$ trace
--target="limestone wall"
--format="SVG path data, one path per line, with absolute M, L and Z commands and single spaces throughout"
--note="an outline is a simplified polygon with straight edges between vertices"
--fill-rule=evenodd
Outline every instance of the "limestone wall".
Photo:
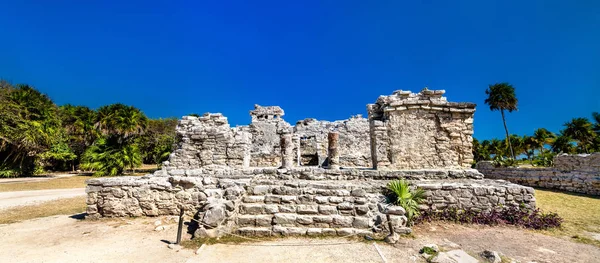
M 334 131 L 339 133 L 340 166 L 345 167 L 371 167 L 370 139 L 369 138 L 369 125 L 367 120 L 358 115 L 345 120 L 341 120 L 332 122 L 326 121 L 319 121 L 315 119 L 307 119 L 297 122 L 294 128 L 294 134 L 300 138 L 300 165 L 326 165 L 327 151 L 327 136 L 329 132 Z
M 600 171 L 597 170 L 598 164 L 596 161 L 600 157 L 600 153 L 596 153 L 591 155 L 560 155 L 555 158 L 555 167 L 539 168 L 527 168 L 495 167 L 489 162 L 479 162 L 476 168 L 488 178 L 506 180 L 511 182 L 529 186 L 567 191 L 592 195 L 600 195 Z
M 380 96 L 376 103 L 367 105 L 367 109 L 369 113 L 371 153 L 374 166 L 378 168 L 399 169 L 457 168 L 470 166 L 473 159 L 472 150 L 473 116 L 475 109 L 475 104 L 469 103 L 457 103 L 449 102 L 443 97 L 444 91 L 440 90 L 434 91 L 425 89 L 418 93 L 399 90 L 388 96 Z
M 251 124 L 243 129 L 252 134 L 252 141 L 250 151 L 250 166 L 255 167 L 277 167 L 281 165 L 280 154 L 281 150 L 280 143 L 280 134 L 284 132 L 291 132 L 291 125 L 283 120 L 284 111 L 279 106 L 268 106 L 264 107 L 259 105 L 255 105 L 255 109 L 249 112 L 252 118 Z
M 219 113 L 215 114 L 207 113 L 200 117 L 185 116 L 180 120 L 176 129 L 178 135 L 181 139 L 175 150 L 170 156 L 169 161 L 164 164 L 168 167 L 173 167 L 181 169 L 191 169 L 213 165 L 239 167 L 245 167 L 249 166 L 250 160 L 250 148 L 252 135 L 248 132 L 235 128 L 230 128 L 226 117 Z
M 600 174 L 600 152 L 590 154 L 578 154 L 574 155 L 564 154 L 557 155 L 554 159 L 554 168 L 565 171 L 570 171 L 574 170 L 595 172 Z
M 407 233 L 411 230 L 405 227 L 406 221 L 403 210 L 395 208 L 394 212 L 388 210 L 383 192 L 388 181 L 397 178 L 406 178 L 427 191 L 427 201 L 421 208 L 438 210 L 448 207 L 486 210 L 498 208 L 500 204 L 507 206 L 523 204 L 531 208 L 535 207 L 533 189 L 501 181 L 483 180 L 481 174 L 475 170 L 451 170 L 385 171 L 352 169 L 332 170 L 310 167 L 300 167 L 291 169 L 259 168 L 236 169 L 218 168 L 204 168 L 189 170 L 165 169 L 144 177 L 121 177 L 92 179 L 88 181 L 88 216 L 93 218 L 102 217 L 176 215 L 182 206 L 203 224 L 196 235 L 211 235 L 211 231 L 236 231 L 241 234 L 259 236 L 272 235 L 342 235 L 381 232 L 387 233 L 387 213 L 393 213 L 390 218 L 397 233 Z

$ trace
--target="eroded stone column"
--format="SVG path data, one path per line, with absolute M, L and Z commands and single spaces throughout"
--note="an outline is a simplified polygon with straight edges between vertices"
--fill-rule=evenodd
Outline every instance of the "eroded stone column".
M 293 142 L 292 139 L 292 134 L 290 133 L 282 133 L 280 136 L 280 142 L 281 152 L 282 164 L 281 168 L 290 168 L 292 167 L 294 163 L 294 159 L 295 155 Z
M 339 169 L 339 147 L 338 149 L 339 142 L 339 133 L 337 132 L 329 132 L 328 135 L 328 168 L 331 169 Z

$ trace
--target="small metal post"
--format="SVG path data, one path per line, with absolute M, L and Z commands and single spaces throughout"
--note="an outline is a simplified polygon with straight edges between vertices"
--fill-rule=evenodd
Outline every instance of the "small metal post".
M 180 244 L 181 240 L 182 231 L 183 225 L 183 219 L 184 211 L 183 206 L 180 210 L 178 226 L 177 235 L 176 243 L 174 244 Z

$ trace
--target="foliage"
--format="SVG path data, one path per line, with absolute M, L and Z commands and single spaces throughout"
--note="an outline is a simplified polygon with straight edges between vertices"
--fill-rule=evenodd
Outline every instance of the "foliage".
M 507 83 L 496 83 L 488 87 L 485 92 L 488 96 L 484 102 L 489 106 L 492 111 L 498 110 L 501 112 L 502 120 L 504 125 L 506 136 L 506 140 L 511 153 L 512 158 L 516 159 L 513 148 L 509 139 L 509 134 L 508 129 L 506 123 L 504 111 L 512 112 L 518 110 L 518 101 L 515 94 L 515 89 L 511 84 Z
M 126 144 L 117 143 L 115 139 L 112 140 L 104 138 L 99 138 L 92 146 L 87 149 L 82 158 L 82 162 L 81 167 L 87 170 L 95 171 L 94 175 L 101 176 L 112 176 L 122 174 L 125 168 L 129 168 L 132 169 L 141 165 L 141 154 L 136 143 Z
M 529 209 L 521 207 L 512 206 L 500 209 L 488 211 L 465 210 L 461 210 L 454 208 L 450 208 L 439 211 L 428 210 L 424 212 L 416 219 L 416 223 L 429 222 L 436 220 L 447 221 L 464 224 L 472 224 L 495 225 L 506 224 L 520 226 L 533 229 L 541 230 L 560 227 L 563 220 L 557 213 L 545 213 L 538 209 Z
M 541 154 L 537 155 L 533 163 L 536 165 L 541 166 L 549 167 L 553 166 L 554 162 L 554 158 L 556 155 L 555 153 L 551 152 L 545 152 Z
M 36 169 L 35 166 L 37 155 L 46 151 L 61 138 L 62 128 L 60 120 L 58 117 L 56 105 L 45 95 L 36 90 L 30 86 L 21 84 L 14 86 L 4 81 L 0 81 L 0 161 L 1 159 L 0 170 L 10 170 L 21 175 L 33 175 Z
M 509 157 L 499 156 L 495 156 L 492 163 L 495 167 L 513 167 L 517 165 L 517 161 L 516 160 Z
M 151 163 L 159 165 L 168 159 L 169 154 L 171 153 L 176 142 L 176 135 L 175 128 L 177 124 L 177 119 L 173 118 L 166 119 L 161 119 L 149 120 L 146 131 L 138 140 L 143 156 L 143 163 Z
M 409 183 L 405 180 L 394 180 L 388 183 L 387 188 L 390 192 L 389 193 L 390 198 L 394 204 L 401 206 L 405 209 L 408 221 L 411 222 L 414 217 L 419 215 L 419 206 L 423 201 L 425 197 L 425 190 L 418 188 L 411 190 Z
M 565 128 L 561 133 L 572 138 L 578 142 L 578 146 L 580 152 L 588 153 L 591 148 L 591 145 L 597 135 L 593 130 L 593 125 L 588 119 L 584 118 L 575 118 L 570 121 L 564 124 Z

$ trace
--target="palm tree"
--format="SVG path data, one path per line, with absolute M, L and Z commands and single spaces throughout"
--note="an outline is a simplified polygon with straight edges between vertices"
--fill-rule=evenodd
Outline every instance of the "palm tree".
M 566 135 L 572 138 L 577 141 L 578 148 L 584 152 L 589 154 L 589 148 L 594 140 L 596 135 L 592 129 L 592 123 L 586 118 L 575 118 L 570 121 L 564 124 L 565 128 L 563 132 L 565 136 Z
M 490 86 L 485 92 L 489 97 L 484 101 L 489 106 L 491 111 L 500 110 L 501 113 L 506 135 L 506 141 L 511 154 L 513 159 L 515 159 L 515 155 L 512 147 L 509 140 L 509 134 L 508 129 L 506 123 L 504 110 L 510 112 L 518 110 L 517 106 L 518 102 L 515 93 L 515 89 L 511 84 L 507 83 L 497 83 Z
M 539 128 L 534 131 L 534 133 L 533 140 L 535 145 L 538 149 L 539 151 L 539 155 L 541 155 L 544 153 L 544 149 L 545 145 L 551 145 L 554 140 L 557 136 L 553 133 L 544 128 Z
M 554 153 L 573 153 L 574 151 L 573 141 L 571 137 L 568 136 L 561 133 L 554 141 L 551 145 L 551 148 Z
M 147 117 L 138 109 L 132 106 L 128 106 L 123 104 L 119 103 L 101 107 L 98 110 L 95 127 L 105 135 L 113 136 L 117 136 L 120 142 L 128 139 L 133 136 L 143 134 L 147 125 L 148 121 Z
M 596 112 L 594 112 L 592 113 L 593 119 L 595 123 L 592 128 L 594 132 L 596 132 L 597 135 L 600 136 L 600 113 Z
M 388 182 L 387 189 L 392 192 L 395 198 L 392 202 L 402 207 L 405 209 L 407 218 L 410 223 L 414 217 L 420 215 L 419 204 L 424 200 L 425 196 L 425 190 L 418 188 L 414 190 L 411 190 L 407 181 L 402 179 L 403 180 L 395 180 Z
M 523 141 L 523 146 L 525 150 L 525 153 L 528 159 L 533 166 L 533 160 L 532 158 L 534 154 L 534 150 L 536 146 L 535 140 L 534 137 L 526 135 L 523 135 L 522 139 Z
M 524 141 L 522 137 L 515 134 L 513 134 L 509 136 L 509 141 L 510 145 L 512 145 L 515 155 L 519 155 L 527 152 L 524 146 Z
M 501 156 L 504 155 L 506 149 L 504 144 L 503 141 L 502 141 L 495 138 L 490 141 L 490 153 L 495 155 L 495 157 Z

